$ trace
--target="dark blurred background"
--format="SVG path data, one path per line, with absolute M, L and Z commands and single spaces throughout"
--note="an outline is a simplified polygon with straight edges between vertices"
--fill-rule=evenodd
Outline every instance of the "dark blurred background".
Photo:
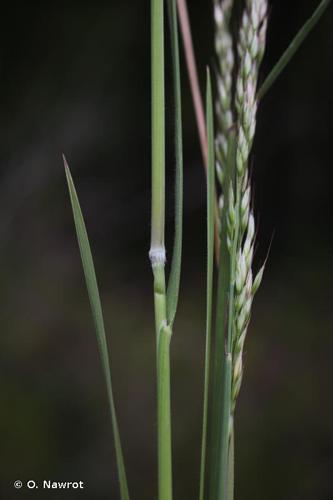
M 113 378 L 131 491 L 136 499 L 156 499 L 156 447 L 155 376 L 152 280 L 148 259 L 150 214 L 150 147 L 149 2 L 111 0 L 107 2 L 13 2 L 1 11 L 0 52 L 0 201 L 1 300 L 0 369 L 1 499 L 52 498 L 58 495 L 69 500 L 118 498 L 114 452 L 104 385 L 75 236 L 60 153 L 67 155 L 85 215 L 94 253 L 111 347 Z M 236 499 L 305 500 L 333 498 L 331 474 L 333 462 L 332 354 L 333 350 L 332 293 L 332 225 L 333 7 L 325 16 L 262 104 L 259 113 L 253 172 L 259 228 L 256 265 L 261 265 L 273 237 L 264 283 L 257 297 L 245 354 L 245 376 L 237 411 L 236 462 Z M 201 429 L 205 305 L 205 183 L 187 78 L 184 70 L 185 200 L 184 262 L 179 310 L 172 344 L 173 424 L 175 499 L 191 499 L 197 496 Z M 319 0 L 273 0 L 263 75 L 267 73 Z M 200 75 L 204 78 L 206 62 L 213 63 L 213 27 L 210 1 L 189 2 Z M 14 491 L 14 480 L 84 480 L 84 492 Z M 172 100 L 169 92 L 167 106 L 169 131 L 167 247 L 171 255 L 173 224 Z

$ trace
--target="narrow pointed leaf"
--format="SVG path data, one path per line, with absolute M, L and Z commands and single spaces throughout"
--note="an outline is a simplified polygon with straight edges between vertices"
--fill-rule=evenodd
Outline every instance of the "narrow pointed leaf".
M 181 270 L 182 248 L 183 205 L 183 150 L 182 127 L 182 113 L 181 90 L 180 66 L 179 53 L 179 42 L 176 0 L 168 0 L 169 18 L 173 72 L 173 81 L 175 105 L 175 152 L 176 162 L 175 185 L 175 230 L 174 243 L 171 268 L 167 292 L 167 318 L 171 326 L 174 321 L 178 303 Z
M 313 14 L 303 26 L 300 30 L 269 74 L 262 85 L 258 92 L 258 97 L 259 99 L 263 98 L 292 58 L 297 51 L 318 22 L 331 2 L 331 0 L 322 0 L 321 2 Z
M 77 194 L 75 188 L 69 168 L 65 158 L 63 157 L 67 181 L 73 213 L 77 237 L 82 261 L 85 278 L 96 334 L 100 354 L 101 362 L 106 384 L 112 424 L 115 445 L 116 459 L 120 486 L 121 500 L 129 500 L 129 494 L 124 463 L 114 399 L 112 386 L 109 357 L 102 310 L 99 292 L 91 250 L 85 225 Z
M 206 122 L 207 122 L 208 154 L 207 189 L 207 285 L 206 308 L 206 337 L 205 360 L 204 391 L 203 417 L 202 436 L 200 483 L 199 500 L 204 500 L 205 494 L 205 479 L 207 447 L 209 392 L 210 380 L 211 337 L 212 325 L 213 280 L 214 258 L 214 230 L 215 220 L 214 216 L 215 202 L 215 170 L 214 137 L 213 110 L 211 79 L 209 69 L 207 69 Z

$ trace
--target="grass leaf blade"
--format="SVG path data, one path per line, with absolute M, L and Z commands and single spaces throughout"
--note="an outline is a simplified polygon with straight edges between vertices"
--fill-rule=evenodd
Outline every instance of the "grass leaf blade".
M 113 394 L 108 350 L 101 304 L 91 249 L 83 217 L 78 198 L 70 171 L 65 157 L 63 157 L 67 181 L 73 213 L 77 237 L 82 261 L 86 284 L 94 322 L 104 376 L 106 384 L 114 437 L 116 457 L 120 487 L 121 500 L 129 500 L 129 494 L 122 450 Z
M 202 435 L 200 478 L 200 485 L 199 500 L 204 500 L 205 494 L 205 478 L 207 447 L 208 417 L 210 374 L 211 343 L 212 323 L 213 289 L 214 253 L 215 199 L 215 169 L 214 136 L 213 109 L 211 79 L 209 69 L 207 69 L 207 77 L 206 114 L 208 145 L 208 160 L 207 183 L 207 283 L 206 312 L 206 336 L 205 359 L 204 392 Z
M 183 219 L 183 149 L 182 126 L 181 78 L 180 74 L 179 43 L 176 0 L 168 0 L 169 17 L 173 71 L 173 81 L 175 105 L 175 151 L 176 163 L 175 186 L 175 229 L 174 244 L 170 275 L 167 290 L 167 317 L 168 321 L 172 326 L 175 316 L 178 302 L 181 270 Z
M 297 34 L 279 60 L 271 71 L 258 91 L 258 98 L 261 99 L 268 91 L 271 87 L 297 51 L 318 22 L 330 4 L 331 0 L 322 0 L 321 2 L 312 15 L 306 22 Z

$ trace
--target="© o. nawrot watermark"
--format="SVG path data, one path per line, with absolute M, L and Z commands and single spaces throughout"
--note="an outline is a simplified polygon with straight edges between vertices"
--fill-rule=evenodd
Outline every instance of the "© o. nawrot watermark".
M 55 490 L 59 489 L 62 490 L 66 489 L 75 490 L 84 489 L 84 481 L 63 481 L 45 480 L 38 482 L 31 479 L 23 483 L 21 480 L 17 480 L 13 483 L 15 489 L 27 488 L 31 490 L 38 489 Z

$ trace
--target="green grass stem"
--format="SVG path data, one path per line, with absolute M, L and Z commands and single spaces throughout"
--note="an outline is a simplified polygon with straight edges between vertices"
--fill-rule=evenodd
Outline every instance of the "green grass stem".
M 157 367 L 158 379 L 158 440 L 159 460 L 158 467 L 159 489 L 159 500 L 172 500 L 172 459 L 171 436 L 171 426 L 170 379 L 170 350 L 171 330 L 166 324 L 162 326 L 159 338 Z
M 151 84 L 152 102 L 152 188 L 152 210 L 151 233 L 151 248 L 164 249 L 165 204 L 165 107 L 164 56 L 164 0 L 151 0 L 151 62 L 152 66 L 151 70 L 152 80 Z
M 228 475 L 227 482 L 228 486 L 227 497 L 228 500 L 233 500 L 234 498 L 234 423 L 232 418 L 232 421 L 230 425 L 230 437 L 229 446 L 228 467 Z
M 213 110 L 211 79 L 209 69 L 207 71 L 206 116 L 208 139 L 208 161 L 207 184 L 207 284 L 206 307 L 206 335 L 205 358 L 204 391 L 202 434 L 200 476 L 200 481 L 199 500 L 204 500 L 205 494 L 205 480 L 206 466 L 207 444 L 208 422 L 210 374 L 212 317 L 213 295 L 214 246 L 214 230 L 215 220 L 214 216 L 215 202 L 215 166 L 214 133 Z
M 216 500 L 228 500 L 228 491 L 230 488 L 228 481 L 232 476 L 229 470 L 229 429 L 230 419 L 231 397 L 232 362 L 232 358 L 230 353 L 226 353 L 223 363 L 223 372 L 222 379 L 223 391 L 221 423 L 221 430 L 219 435 L 220 443 L 217 484 Z
M 158 419 L 157 423 L 158 443 L 158 500 L 172 500 L 172 454 L 171 431 L 170 386 L 170 348 L 171 330 L 167 322 L 167 298 L 165 280 L 165 248 L 164 244 L 165 218 L 165 122 L 164 41 L 164 0 L 151 0 L 151 53 L 152 119 L 152 213 L 150 258 L 154 277 L 154 291 L 157 359 L 157 391 Z

